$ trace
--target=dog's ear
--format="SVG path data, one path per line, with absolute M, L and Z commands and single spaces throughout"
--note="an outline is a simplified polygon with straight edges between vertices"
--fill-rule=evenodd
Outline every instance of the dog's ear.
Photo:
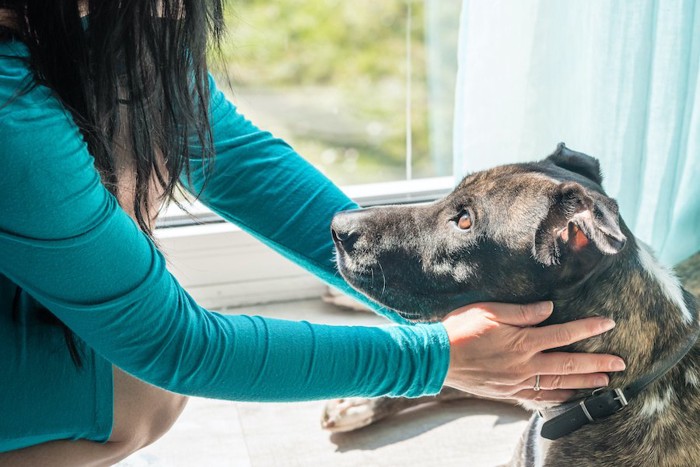
M 546 265 L 559 264 L 568 254 L 583 259 L 594 259 L 604 255 L 615 255 L 622 250 L 627 240 L 620 228 L 620 220 L 617 202 L 597 192 L 588 191 L 581 185 L 575 182 L 564 182 L 557 186 L 552 197 L 552 203 L 547 215 L 538 228 L 535 239 L 534 254 L 536 259 Z
M 557 166 L 582 175 L 600 185 L 602 184 L 602 176 L 599 161 L 595 158 L 586 154 L 570 150 L 562 141 L 558 146 L 554 153 L 547 157 L 546 161 L 550 162 Z

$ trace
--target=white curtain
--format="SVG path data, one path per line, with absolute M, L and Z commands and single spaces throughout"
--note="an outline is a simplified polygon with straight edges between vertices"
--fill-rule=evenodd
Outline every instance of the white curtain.
M 624 218 L 637 237 L 652 245 L 663 261 L 674 264 L 700 249 L 700 3 L 693 0 L 566 0 L 464 0 L 461 20 L 454 134 L 455 174 L 460 175 L 499 164 L 533 160 L 549 155 L 561 140 L 573 149 L 595 156 L 601 160 L 605 190 L 618 200 Z

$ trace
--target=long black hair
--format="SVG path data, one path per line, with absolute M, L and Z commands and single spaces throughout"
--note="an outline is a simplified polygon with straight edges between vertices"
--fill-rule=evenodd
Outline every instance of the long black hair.
M 184 173 L 189 177 L 189 145 L 196 141 L 203 150 L 202 158 L 205 165 L 213 156 L 212 134 L 208 118 L 209 95 L 207 53 L 209 49 L 218 49 L 223 33 L 222 0 L 0 0 L 0 7 L 10 12 L 13 32 L 29 49 L 29 63 L 35 78 L 33 85 L 45 85 L 52 89 L 78 125 L 105 185 L 116 197 L 118 190 L 115 137 L 120 134 L 128 135 L 129 153 L 133 158 L 135 184 L 133 210 L 139 227 L 152 238 L 149 216 L 152 182 L 156 181 L 163 194 L 161 199 L 177 202 L 178 179 Z M 73 334 L 64 326 L 65 336 L 74 361 L 80 366 Z

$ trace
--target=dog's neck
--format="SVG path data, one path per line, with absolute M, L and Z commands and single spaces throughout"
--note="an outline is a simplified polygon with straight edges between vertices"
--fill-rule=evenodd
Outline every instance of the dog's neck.
M 599 270 L 585 281 L 554 298 L 555 312 L 549 322 L 563 322 L 587 316 L 604 316 L 616 320 L 616 328 L 602 335 L 571 345 L 567 350 L 620 355 L 628 363 L 625 372 L 610 374 L 610 387 L 622 387 L 650 371 L 654 363 L 677 351 L 677 347 L 696 329 L 698 317 L 696 308 L 688 293 L 683 290 L 675 276 L 658 262 L 644 245 L 631 241 L 624 253 L 606 259 Z M 700 379 L 700 374 L 696 367 L 687 371 Z M 580 396 L 587 395 L 591 391 L 581 391 Z

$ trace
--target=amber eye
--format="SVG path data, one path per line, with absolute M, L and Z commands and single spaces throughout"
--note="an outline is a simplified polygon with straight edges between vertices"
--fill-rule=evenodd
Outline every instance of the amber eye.
M 457 227 L 462 230 L 468 230 L 471 228 L 472 224 L 472 219 L 469 211 L 464 210 L 459 216 L 457 222 Z

